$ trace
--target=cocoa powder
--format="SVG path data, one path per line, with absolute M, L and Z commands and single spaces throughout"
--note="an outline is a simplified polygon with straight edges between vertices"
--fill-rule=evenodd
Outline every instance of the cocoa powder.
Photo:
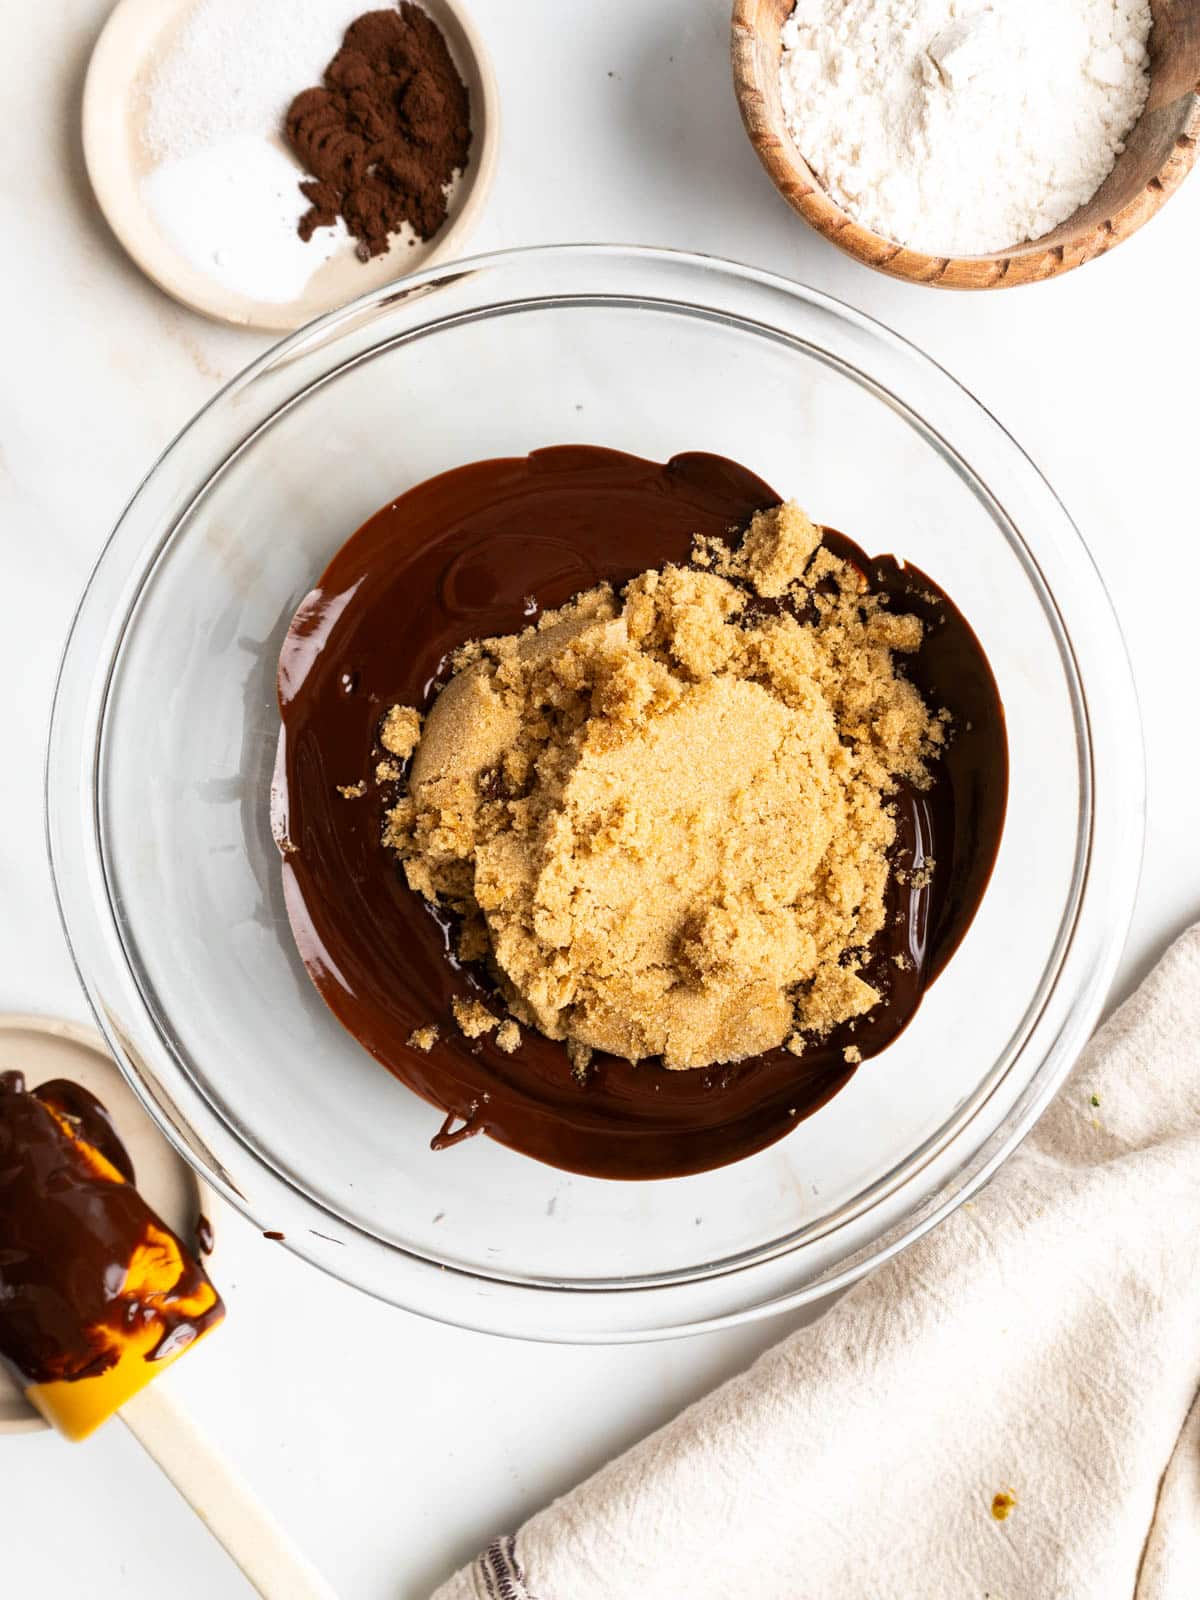
M 439 28 L 418 5 L 405 2 L 396 9 L 368 12 L 349 26 L 340 49 L 325 69 L 322 86 L 306 89 L 293 100 L 286 117 L 287 140 L 312 176 L 299 185 L 310 206 L 298 225 L 301 238 L 308 241 L 316 228 L 332 225 L 340 214 L 358 243 L 357 254 L 363 262 L 388 250 L 391 236 L 407 222 L 422 241 L 431 238 L 447 219 L 446 187 L 454 173 L 466 166 L 471 141 L 469 96 Z

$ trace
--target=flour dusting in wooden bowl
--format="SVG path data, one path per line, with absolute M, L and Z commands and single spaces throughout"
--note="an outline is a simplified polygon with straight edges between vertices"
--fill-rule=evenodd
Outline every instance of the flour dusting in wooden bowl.
M 1016 12 L 992 3 L 969 7 L 941 0 L 776 0 L 735 0 L 732 31 L 733 70 L 742 117 L 759 156 L 785 199 L 815 228 L 861 262 L 908 281 L 957 288 L 989 288 L 1044 279 L 1081 265 L 1135 232 L 1178 186 L 1194 162 L 1200 127 L 1200 5 L 1191 0 L 1058 0 L 1028 8 L 1033 26 L 1023 27 Z

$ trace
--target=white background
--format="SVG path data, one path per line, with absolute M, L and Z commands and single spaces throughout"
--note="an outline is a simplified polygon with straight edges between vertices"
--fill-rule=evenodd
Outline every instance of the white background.
M 673 245 L 734 257 L 805 280 L 889 322 L 951 368 L 1024 443 L 1079 521 L 1114 596 L 1132 652 L 1145 718 L 1151 797 L 1143 888 L 1117 993 L 1125 992 L 1173 935 L 1200 912 L 1197 578 L 1196 261 L 1200 253 L 1200 176 L 1115 254 L 1055 283 L 971 297 L 902 286 L 847 261 L 805 228 L 777 196 L 743 136 L 729 79 L 727 0 L 474 0 L 498 75 L 505 125 L 497 181 L 472 249 L 575 239 Z M 220 1216 L 220 1283 L 232 1308 L 227 1328 L 168 1377 L 347 1600 L 420 1600 L 459 1563 L 787 1332 L 789 1319 L 687 1342 L 603 1350 L 523 1346 L 428 1325 L 323 1279 L 233 1217 Z M 7 1 L 0 26 L 3 377 L 0 381 L 0 534 L 5 594 L 0 650 L 0 1008 L 85 1016 L 55 913 L 42 845 L 41 761 L 55 665 L 75 601 L 107 532 L 144 470 L 191 413 L 268 342 L 207 324 L 161 296 L 125 259 L 92 205 L 77 135 L 82 76 L 108 0 Z M 0 1541 L 5 1595 L 104 1599 L 169 1591 L 173 1600 L 249 1595 L 249 1589 L 118 1423 L 78 1448 L 45 1434 L 0 1440 Z

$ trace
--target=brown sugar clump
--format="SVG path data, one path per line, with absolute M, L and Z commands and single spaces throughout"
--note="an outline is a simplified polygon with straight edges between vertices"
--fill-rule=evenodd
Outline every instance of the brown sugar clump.
M 713 550 L 715 567 L 724 575 L 749 579 L 760 598 L 780 598 L 798 580 L 821 542 L 821 532 L 794 502 L 787 502 L 782 506 L 755 514 L 739 546 L 723 555 Z
M 308 240 L 316 228 L 333 225 L 341 214 L 364 262 L 387 251 L 391 236 L 407 223 L 422 241 L 431 238 L 447 219 L 446 188 L 455 172 L 465 167 L 471 142 L 469 96 L 438 26 L 417 4 L 403 3 L 398 8 L 369 11 L 349 26 L 340 49 L 325 69 L 323 85 L 303 90 L 292 103 L 286 115 L 286 136 L 310 176 L 299 187 L 311 206 L 299 222 L 300 238 Z
M 923 787 L 946 730 L 895 663 L 922 643 L 922 623 L 890 612 L 854 567 L 833 557 L 799 507 L 788 504 L 757 515 L 738 546 L 706 541 L 703 567 L 668 567 L 636 577 L 619 597 L 600 585 L 516 636 L 475 641 L 456 654 L 457 670 L 420 727 L 414 710 L 395 707 L 384 726 L 418 732 L 408 790 L 389 810 L 384 836 L 418 893 L 461 914 L 474 957 L 486 959 L 514 1016 L 567 1045 L 574 1070 L 584 1072 L 593 1049 L 682 1069 L 734 1061 L 784 1044 L 793 1049 L 876 1006 L 881 995 L 859 975 L 867 945 L 881 929 L 895 823 L 887 800 L 901 778 Z
M 383 748 L 402 761 L 407 760 L 414 750 L 420 737 L 421 723 L 420 715 L 413 708 L 394 706 L 387 712 L 380 729 L 380 742 Z M 376 777 L 391 779 L 400 778 L 400 769 L 392 763 L 384 761 L 381 765 Z
M 515 1021 L 509 1019 L 502 1022 L 497 1029 L 495 1043 L 500 1050 L 507 1054 L 513 1054 L 521 1047 L 521 1030 Z
M 477 1039 L 497 1027 L 498 1020 L 483 1003 L 477 1000 L 455 997 L 451 1002 L 451 1009 L 458 1028 L 467 1039 Z

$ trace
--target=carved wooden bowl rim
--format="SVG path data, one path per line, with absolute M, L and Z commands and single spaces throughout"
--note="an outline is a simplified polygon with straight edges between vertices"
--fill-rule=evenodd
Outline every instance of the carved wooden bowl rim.
M 989 289 L 1042 280 L 1065 273 L 1107 252 L 1142 226 L 1178 188 L 1194 164 L 1200 139 L 1200 82 L 1168 102 L 1176 123 L 1167 154 L 1155 173 L 1117 204 L 1104 204 L 1108 189 L 1121 190 L 1122 156 L 1094 200 L 1046 236 L 1007 251 L 975 256 L 937 256 L 902 246 L 855 221 L 826 193 L 793 143 L 784 123 L 778 84 L 779 32 L 795 0 L 735 0 L 732 21 L 732 57 L 734 81 L 743 122 L 758 156 L 786 201 L 814 228 L 857 261 L 908 282 L 955 289 Z

